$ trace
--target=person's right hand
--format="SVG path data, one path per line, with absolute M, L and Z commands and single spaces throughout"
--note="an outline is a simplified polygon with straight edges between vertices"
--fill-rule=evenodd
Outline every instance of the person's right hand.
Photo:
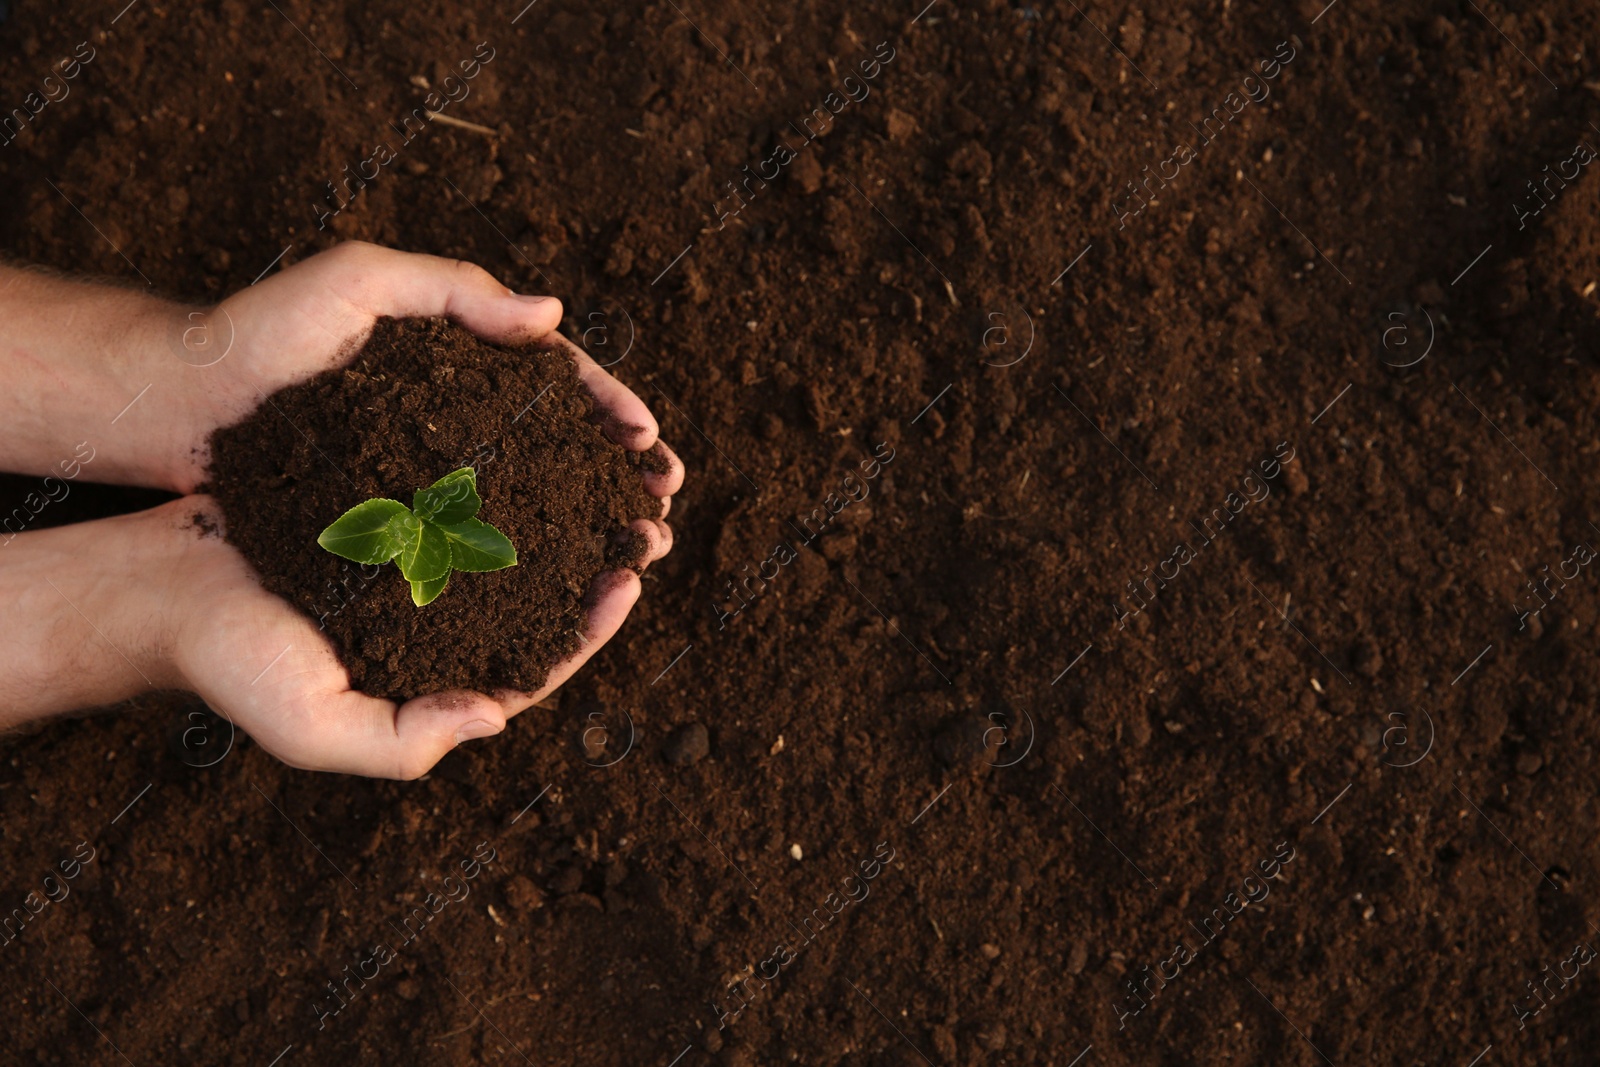
M 210 496 L 190 496 L 141 515 L 151 535 L 171 545 L 161 615 L 167 622 L 166 657 L 177 684 L 190 690 L 279 759 L 299 768 L 403 779 L 419 777 L 459 743 L 501 733 L 509 718 L 556 690 L 617 632 L 641 592 L 640 576 L 629 570 L 605 572 L 590 588 L 583 649 L 551 669 L 543 689 L 533 694 L 484 693 L 460 690 L 417 697 L 399 705 L 352 690 L 348 672 L 315 621 L 263 588 L 239 552 L 217 535 L 200 536 L 191 519 L 198 512 L 220 526 L 222 518 Z M 671 544 L 657 539 L 646 562 L 664 555 Z
M 187 496 L 141 513 L 22 534 L 0 548 L 0 582 L 14 597 L 14 622 L 0 646 L 0 729 L 83 708 L 110 704 L 152 689 L 188 689 L 280 760 L 299 768 L 403 779 L 418 778 L 460 742 L 501 733 L 509 718 L 555 690 L 616 633 L 640 593 L 639 576 L 631 571 L 607 571 L 590 590 L 584 649 L 553 668 L 539 693 L 490 695 L 462 690 L 422 696 L 400 704 L 356 692 L 332 645 L 309 617 L 263 588 L 243 556 L 215 532 L 203 533 L 195 519 L 220 526 L 222 518 L 209 496 Z M 668 545 L 657 541 L 647 562 L 663 556 Z

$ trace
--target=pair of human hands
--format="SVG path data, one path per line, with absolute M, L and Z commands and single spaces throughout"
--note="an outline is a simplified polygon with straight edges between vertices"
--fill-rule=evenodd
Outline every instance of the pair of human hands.
M 407 779 L 422 775 L 460 742 L 501 732 L 509 719 L 557 689 L 615 634 L 640 594 L 640 576 L 630 569 L 602 573 L 589 591 L 584 647 L 552 670 L 538 693 L 454 691 L 424 695 L 399 704 L 355 691 L 332 646 L 311 619 L 264 589 L 244 558 L 220 537 L 199 535 L 194 518 L 221 525 L 223 519 L 212 497 L 196 493 L 207 477 L 210 433 L 249 416 L 271 393 L 352 361 L 379 317 L 445 316 L 487 341 L 514 345 L 550 337 L 567 346 L 611 440 L 632 451 L 656 449 L 667 462 L 665 473 L 643 472 L 645 489 L 662 501 L 659 520 L 637 520 L 632 529 L 647 541 L 646 565 L 670 551 L 673 534 L 664 520 L 685 473 L 681 462 L 658 439 L 658 424 L 642 400 L 557 333 L 563 306 L 554 298 L 514 294 L 482 269 L 463 262 L 348 242 L 295 265 L 203 312 L 167 305 L 165 312 L 140 311 L 135 336 L 166 338 L 170 365 L 151 370 L 151 394 L 144 400 L 138 462 L 119 462 L 108 447 L 112 478 L 188 494 L 148 512 L 21 536 L 26 551 L 12 562 L 30 561 L 60 599 L 35 583 L 24 591 L 24 608 L 57 613 L 68 627 L 89 623 L 85 643 L 110 645 L 148 687 L 189 689 L 272 754 L 295 767 Z M 58 694 L 44 696 L 40 714 L 58 713 L 104 694 L 60 678 Z

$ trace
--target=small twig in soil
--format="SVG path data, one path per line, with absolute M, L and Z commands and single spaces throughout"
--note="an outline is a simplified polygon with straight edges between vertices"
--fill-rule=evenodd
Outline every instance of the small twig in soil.
M 475 1019 L 465 1027 L 429 1038 L 430 1042 L 439 1042 L 452 1037 L 466 1033 L 476 1028 L 481 1019 Z
M 492 128 L 444 114 L 430 112 L 429 116 L 432 121 L 494 137 L 498 137 L 498 131 Z

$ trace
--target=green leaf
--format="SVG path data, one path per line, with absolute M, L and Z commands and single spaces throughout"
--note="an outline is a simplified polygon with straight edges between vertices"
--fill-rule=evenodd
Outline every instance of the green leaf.
M 449 541 L 452 566 L 458 570 L 472 572 L 494 571 L 515 565 L 517 561 L 515 548 L 506 536 L 492 526 L 477 519 L 470 519 L 464 522 L 438 528 Z
M 411 581 L 411 593 L 414 604 L 420 607 L 429 603 L 440 595 L 448 583 L 450 577 L 448 571 L 443 577 L 427 582 Z
M 413 603 L 420 607 L 434 601 L 447 587 L 452 569 L 478 572 L 493 571 L 517 564 L 516 549 L 501 532 L 474 517 L 482 507 L 473 467 L 462 467 L 414 495 L 415 511 L 391 499 L 372 499 L 348 511 L 319 535 L 318 544 L 330 552 L 363 564 L 379 564 L 394 560 L 411 586 Z
M 464 466 L 440 479 L 431 486 L 414 494 L 413 510 L 419 519 L 439 525 L 449 525 L 461 523 L 475 516 L 481 508 L 482 502 L 477 492 L 475 470 Z
M 396 559 L 406 580 L 413 582 L 432 582 L 447 577 L 451 569 L 452 544 L 441 528 L 427 522 L 418 521 L 415 535 L 407 539 Z
M 391 499 L 378 498 L 367 501 L 348 510 L 318 536 L 318 545 L 341 557 L 365 564 L 383 564 L 394 558 L 422 525 L 403 504 Z

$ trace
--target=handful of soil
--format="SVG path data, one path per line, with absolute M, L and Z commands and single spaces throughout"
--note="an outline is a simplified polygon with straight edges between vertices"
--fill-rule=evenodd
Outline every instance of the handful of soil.
M 596 574 L 638 564 L 644 545 L 625 528 L 630 520 L 659 517 L 661 503 L 643 488 L 641 466 L 651 466 L 652 455 L 629 452 L 608 439 L 594 420 L 594 405 L 566 351 L 556 346 L 510 347 L 488 344 L 444 320 L 382 319 L 352 364 L 276 393 L 240 424 L 213 433 L 209 490 L 221 504 L 229 542 L 243 554 L 269 590 L 317 620 L 349 670 L 353 688 L 395 701 L 451 688 L 537 690 L 552 666 L 578 650 L 583 623 L 582 599 Z M 336 557 L 316 544 L 319 533 L 348 509 L 375 496 L 410 502 L 413 493 L 463 465 L 476 468 L 482 518 L 506 534 L 517 550 L 518 566 L 486 573 L 457 573 L 437 600 L 421 608 L 412 604 L 409 585 L 396 565 L 364 566 Z

